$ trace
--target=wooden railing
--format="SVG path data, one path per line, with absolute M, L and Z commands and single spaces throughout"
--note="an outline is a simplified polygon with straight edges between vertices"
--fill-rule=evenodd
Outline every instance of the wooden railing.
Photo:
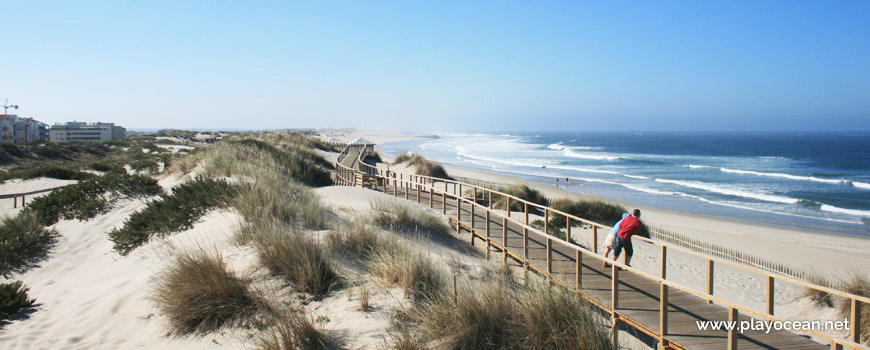
M 51 188 L 33 191 L 22 193 L 8 194 L 4 194 L 0 195 L 0 199 L 14 198 L 14 204 L 13 208 L 18 208 L 18 197 L 21 197 L 21 205 L 23 208 L 26 204 L 26 196 L 36 194 L 52 191 L 59 188 L 66 187 L 65 186 L 59 186 Z
M 578 272 L 584 258 L 588 257 L 611 264 L 611 305 L 602 305 L 586 294 L 582 295 L 585 299 L 609 312 L 615 329 L 619 322 L 626 322 L 655 337 L 662 343 L 668 343 L 668 296 L 670 289 L 679 290 L 729 309 L 729 320 L 737 320 L 738 315 L 742 314 L 769 321 L 785 321 L 774 317 L 775 284 L 779 281 L 813 289 L 842 298 L 851 305 L 850 324 L 850 333 L 847 339 L 832 336 L 817 331 L 809 330 L 802 332 L 830 341 L 832 349 L 850 348 L 859 349 L 870 349 L 870 347 L 860 344 L 862 327 L 861 310 L 862 304 L 870 303 L 870 298 L 845 292 L 717 257 L 704 254 L 671 243 L 634 236 L 634 238 L 659 247 L 660 270 L 657 276 L 598 255 L 599 230 L 606 236 L 610 227 L 551 208 L 524 200 L 515 196 L 483 187 L 440 178 L 390 171 L 364 164 L 365 151 L 361 149 L 356 163 L 363 169 L 351 169 L 341 164 L 344 155 L 354 146 L 349 144 L 337 158 L 336 166 L 338 179 L 345 184 L 353 184 L 352 174 L 358 172 L 375 175 L 384 179 L 384 185 L 403 189 L 407 200 L 409 192 L 417 191 L 416 199 L 420 201 L 420 192 L 428 192 L 430 208 L 434 196 L 441 195 L 442 214 L 446 214 L 447 200 L 454 201 L 457 209 L 457 226 L 462 205 L 468 206 L 473 220 L 475 209 L 483 210 L 489 218 L 493 215 L 500 217 L 505 229 L 509 222 L 522 227 L 525 242 L 530 232 L 546 237 L 547 258 L 546 269 L 531 266 L 528 261 L 528 249 L 525 245 L 522 253 L 510 252 L 506 244 L 502 248 L 505 260 L 510 255 L 522 262 L 524 266 L 549 278 L 551 274 L 553 244 L 557 244 L 575 251 Z M 651 330 L 618 313 L 619 291 L 618 287 L 621 268 L 660 285 L 659 330 Z M 766 304 L 763 310 L 755 310 L 715 297 L 714 280 L 716 265 L 730 266 L 760 276 L 766 280 L 765 296 Z M 667 279 L 667 267 L 668 255 L 672 250 L 706 260 L 706 290 L 695 290 Z M 575 224 L 592 226 L 592 250 L 571 242 L 572 230 Z M 548 234 L 549 218 L 553 214 L 564 216 L 566 220 L 566 240 Z M 544 215 L 544 230 L 539 230 L 529 224 L 529 213 L 537 210 Z M 581 293 L 582 281 L 579 272 L 573 286 L 568 285 L 560 280 L 552 279 L 557 283 Z M 521 219 L 517 220 L 510 215 L 512 203 L 520 203 L 523 209 Z M 733 329 L 728 333 L 729 349 L 735 349 L 739 330 Z M 470 230 L 491 245 L 489 228 L 484 235 L 475 231 L 473 221 Z M 506 201 L 504 213 L 493 208 L 493 204 L 501 200 Z M 471 190 L 471 197 L 466 197 L 462 190 Z M 480 197 L 486 205 L 477 203 Z

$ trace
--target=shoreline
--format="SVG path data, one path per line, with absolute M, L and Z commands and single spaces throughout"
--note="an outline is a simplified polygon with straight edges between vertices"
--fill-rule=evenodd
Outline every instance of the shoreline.
M 866 238 L 837 233 L 784 227 L 651 207 L 613 199 L 577 193 L 549 184 L 527 180 L 516 175 L 478 169 L 472 169 L 441 163 L 450 175 L 475 179 L 483 181 L 512 184 L 524 184 L 540 191 L 550 199 L 566 198 L 575 199 L 597 199 L 621 205 L 628 210 L 639 208 L 642 212 L 642 219 L 645 223 L 715 244 L 807 272 L 818 272 L 834 282 L 847 279 L 852 270 L 870 274 L 870 244 L 870 238 Z M 389 142 L 409 141 L 420 137 L 394 135 Z M 361 136 L 368 138 L 368 134 L 362 133 Z M 385 160 L 393 158 L 382 155 Z

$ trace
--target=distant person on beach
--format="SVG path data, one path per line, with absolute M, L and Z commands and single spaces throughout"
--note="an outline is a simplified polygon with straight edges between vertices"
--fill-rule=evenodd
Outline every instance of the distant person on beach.
M 623 213 L 621 218 L 613 227 L 610 231 L 605 240 L 604 246 L 606 250 L 604 254 L 605 259 L 609 255 L 614 246 L 616 240 L 616 236 L 620 228 L 620 223 L 627 217 L 631 215 L 628 213 Z M 605 268 L 609 267 L 609 264 L 605 262 L 604 265 Z
M 642 224 L 639 218 L 641 214 L 640 209 L 634 209 L 633 216 L 625 217 L 620 224 L 620 228 L 617 234 L 614 251 L 614 261 L 618 261 L 619 256 L 624 248 L 627 255 L 626 265 L 630 267 L 630 264 L 633 253 L 633 247 L 631 241 L 631 237 L 635 234 L 640 231 Z

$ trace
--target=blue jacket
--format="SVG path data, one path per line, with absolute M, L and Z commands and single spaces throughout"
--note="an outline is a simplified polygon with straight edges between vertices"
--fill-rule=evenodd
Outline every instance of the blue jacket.
M 623 218 L 624 219 L 630 215 L 629 213 L 623 213 L 622 215 L 622 219 L 616 223 L 608 234 L 612 235 L 616 236 L 616 235 L 620 229 L 620 224 L 622 221 Z

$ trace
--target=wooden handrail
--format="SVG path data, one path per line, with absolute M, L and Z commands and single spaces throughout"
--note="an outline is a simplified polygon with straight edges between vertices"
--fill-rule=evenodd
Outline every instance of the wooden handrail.
M 518 225 L 526 235 L 529 230 L 547 238 L 548 247 L 554 242 L 577 252 L 578 256 L 589 255 L 598 260 L 612 264 L 614 268 L 622 268 L 661 285 L 663 291 L 673 288 L 679 290 L 724 307 L 767 321 L 783 321 L 774 317 L 772 304 L 773 298 L 772 281 L 776 279 L 836 295 L 850 300 L 854 309 L 862 303 L 870 303 L 870 298 L 845 292 L 760 269 L 739 264 L 713 256 L 699 253 L 671 243 L 651 240 L 639 236 L 635 238 L 661 247 L 663 255 L 666 259 L 666 249 L 672 249 L 707 260 L 709 265 L 708 293 L 700 292 L 666 279 L 664 264 L 660 277 L 655 276 L 602 256 L 588 249 L 541 231 L 529 225 L 527 218 L 529 207 L 543 209 L 545 213 L 554 212 L 566 217 L 568 221 L 578 221 L 592 226 L 595 232 L 598 228 L 612 229 L 610 227 L 547 207 L 539 205 L 505 193 L 474 185 L 429 176 L 396 172 L 390 172 L 393 176 L 388 176 L 379 169 L 362 162 L 366 152 L 363 147 L 358 157 L 358 165 L 367 168 L 365 172 L 409 186 L 414 185 L 418 191 L 423 188 L 430 192 L 430 199 L 438 190 L 442 196 L 442 212 L 448 196 L 456 199 L 458 209 L 462 202 L 466 202 L 472 208 L 478 207 L 491 214 L 502 217 L 505 239 L 507 222 Z M 768 305 L 765 314 L 726 301 L 712 295 L 712 267 L 714 262 L 720 263 L 766 276 L 769 281 L 767 291 Z M 862 349 L 870 349 L 870 347 L 860 344 L 855 336 L 854 321 L 860 321 L 860 313 L 852 312 L 853 332 L 850 340 L 832 337 L 826 334 L 811 330 L 804 330 L 803 332 L 831 341 L 832 343 Z M 477 203 L 476 190 L 482 190 L 490 196 L 494 194 L 508 198 L 506 215 Z M 510 218 L 510 203 L 513 199 L 523 204 L 526 217 L 523 221 Z M 353 145 L 348 145 L 337 158 L 337 167 L 354 172 L 359 170 L 345 167 L 341 162 L 342 155 Z M 476 196 L 469 200 L 461 192 L 462 185 L 471 188 Z M 444 182 L 444 190 L 437 188 L 436 182 Z M 451 194 L 447 190 L 447 183 L 453 184 Z M 508 249 L 505 241 L 504 250 Z M 522 263 L 528 268 L 528 263 Z M 491 199 L 487 205 L 491 206 Z M 570 287 L 557 280 L 561 284 Z

